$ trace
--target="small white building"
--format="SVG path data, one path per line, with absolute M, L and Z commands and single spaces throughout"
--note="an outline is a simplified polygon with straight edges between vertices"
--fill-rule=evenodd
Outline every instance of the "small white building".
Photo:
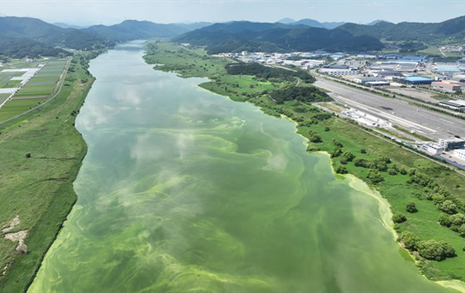
M 444 149 L 445 148 L 440 145 L 435 143 L 430 143 L 423 145 L 422 148 L 429 153 L 433 155 L 438 155 L 443 153 Z
M 461 160 L 464 160 L 465 162 L 465 150 L 463 149 L 458 149 L 460 150 L 455 150 L 453 154 L 454 154 L 454 156 Z

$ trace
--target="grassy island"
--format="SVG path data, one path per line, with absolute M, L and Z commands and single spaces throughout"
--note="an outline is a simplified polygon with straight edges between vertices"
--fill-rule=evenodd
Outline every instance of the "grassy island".
M 422 156 L 371 130 L 320 109 L 315 103 L 332 101 L 325 92 L 311 85 L 314 79 L 305 72 L 238 63 L 234 60 L 207 55 L 203 49 L 183 47 L 175 44 L 157 41 L 148 44 L 145 59 L 148 64 L 155 64 L 155 69 L 177 73 L 182 77 L 207 77 L 210 81 L 199 86 L 216 93 L 227 96 L 236 101 L 253 103 L 262 109 L 265 113 L 276 116 L 286 116 L 297 123 L 297 132 L 309 140 L 308 151 L 324 151 L 330 153 L 335 173 L 352 174 L 363 180 L 383 195 L 391 205 L 395 230 L 399 233 L 399 241 L 414 257 L 421 273 L 434 281 L 456 279 L 465 281 L 465 215 L 465 179 L 463 175 L 426 157 Z
M 0 160 L 2 164 L 0 171 L 0 292 L 9 293 L 25 292 L 32 281 L 48 249 L 56 237 L 63 223 L 76 200 L 76 195 L 73 189 L 73 183 L 77 175 L 87 149 L 84 141 L 74 126 L 75 119 L 94 80 L 87 70 L 89 59 L 97 55 L 88 52 L 73 57 L 60 92 L 46 104 L 21 116 L 0 125 Z M 15 233 L 23 233 L 27 236 L 23 239 L 25 246 L 19 247 L 18 242 L 6 239 L 5 235 L 20 235 Z

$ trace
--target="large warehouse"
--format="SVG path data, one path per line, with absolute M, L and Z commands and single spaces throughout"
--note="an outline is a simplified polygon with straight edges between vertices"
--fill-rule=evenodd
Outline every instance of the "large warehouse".
M 436 80 L 432 80 L 434 79 L 423 77 L 417 76 L 413 76 L 411 77 L 407 77 L 401 80 L 401 82 L 408 84 L 415 85 L 429 85 Z

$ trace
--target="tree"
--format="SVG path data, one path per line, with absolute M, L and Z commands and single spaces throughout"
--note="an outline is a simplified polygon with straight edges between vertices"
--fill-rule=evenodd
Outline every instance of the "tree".
M 398 213 L 394 213 L 392 217 L 393 222 L 396 223 L 402 223 L 408 220 L 407 219 L 405 216 L 405 215 Z
M 309 139 L 312 143 L 321 143 L 322 141 L 321 136 L 319 134 L 313 133 L 312 133 Z
M 352 153 L 347 151 L 348 152 L 344 152 L 342 156 L 347 162 L 349 162 L 353 161 L 355 157 Z
M 388 170 L 388 174 L 393 176 L 396 175 L 397 175 L 397 171 L 394 169 L 392 168 Z
M 366 154 L 367 153 L 366 149 L 362 148 L 364 149 L 362 149 L 359 151 L 363 154 Z
M 403 243 L 406 248 L 411 249 L 415 249 L 420 240 L 415 234 L 409 231 L 407 231 L 402 233 L 400 239 Z
M 465 224 L 462 224 L 458 229 L 457 233 L 458 232 L 460 236 L 465 236 Z
M 407 202 L 406 205 L 406 211 L 410 213 L 414 213 L 418 211 L 414 202 Z
M 422 241 L 417 244 L 417 249 L 420 255 L 425 258 L 431 260 L 441 261 L 447 257 L 455 256 L 455 251 L 453 247 L 448 243 L 443 241 L 439 242 L 435 240 L 429 240 L 427 241 Z
M 340 166 L 336 167 L 335 172 L 339 174 L 347 174 L 348 172 L 347 168 L 345 166 L 339 165 Z
M 441 213 L 439 217 L 438 218 L 438 223 L 443 226 L 450 227 L 452 223 L 451 222 L 450 216 L 444 213 Z
M 342 149 L 340 147 L 336 147 L 331 154 L 331 158 L 334 158 L 340 156 L 342 153 Z
M 380 174 L 378 170 L 374 169 L 371 169 L 368 173 L 367 177 L 373 184 L 377 184 L 383 181 L 384 181 L 384 179 L 381 174 Z
M 444 202 L 439 205 L 439 209 L 444 212 L 448 214 L 454 214 L 457 212 L 457 208 L 455 204 L 450 200 L 445 200 Z

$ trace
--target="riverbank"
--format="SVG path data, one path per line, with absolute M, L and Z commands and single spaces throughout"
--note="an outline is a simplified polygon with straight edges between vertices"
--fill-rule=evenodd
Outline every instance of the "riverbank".
M 446 168 L 401 148 L 394 143 L 384 140 L 360 126 L 323 112 L 308 104 L 292 101 L 276 104 L 266 93 L 272 90 L 287 86 L 289 83 L 256 80 L 253 76 L 232 76 L 225 74 L 224 65 L 234 61 L 208 56 L 200 50 L 191 50 L 175 45 L 157 42 L 157 48 L 149 51 L 145 58 L 149 64 L 164 64 L 154 69 L 177 72 L 183 77 L 208 77 L 212 81 L 199 85 L 218 94 L 229 96 L 234 101 L 248 101 L 260 107 L 265 113 L 276 116 L 285 115 L 298 123 L 298 133 L 310 140 L 308 147 L 309 151 L 325 151 L 332 155 L 332 160 L 335 170 L 339 173 L 349 173 L 363 180 L 378 191 L 390 203 L 393 214 L 402 214 L 407 220 L 394 226 L 395 231 L 400 234 L 406 231 L 414 232 L 422 241 L 431 240 L 443 240 L 451 244 L 457 256 L 440 261 L 428 261 L 416 255 L 416 258 L 420 272 L 432 280 L 465 279 L 465 269 L 462 265 L 465 261 L 465 256 L 462 250 L 465 242 L 459 234 L 436 223 L 441 212 L 428 195 L 447 190 L 452 199 L 462 202 L 465 197 L 465 189 L 461 185 L 463 181 L 462 176 Z M 409 174 L 408 170 L 414 170 L 434 180 L 433 187 L 421 186 L 411 180 L 413 171 Z M 354 163 L 355 158 L 378 164 L 375 170 Z M 418 211 L 414 213 L 406 212 L 406 205 L 409 201 L 415 203 Z
M 75 56 L 68 70 L 63 86 L 55 98 L 48 103 L 0 126 L 0 160 L 2 164 L 0 171 L 0 228 L 9 227 L 12 220 L 18 217 L 20 221 L 8 233 L 27 231 L 27 236 L 24 240 L 26 250 L 14 251 L 19 243 L 4 238 L 5 232 L 0 233 L 0 291 L 7 293 L 25 292 L 33 280 L 47 251 L 58 234 L 68 214 L 76 201 L 76 195 L 73 189 L 73 183 L 76 178 L 87 149 L 84 140 L 74 126 L 76 117 L 94 80 L 87 70 L 89 59 L 95 57 L 91 54 Z

